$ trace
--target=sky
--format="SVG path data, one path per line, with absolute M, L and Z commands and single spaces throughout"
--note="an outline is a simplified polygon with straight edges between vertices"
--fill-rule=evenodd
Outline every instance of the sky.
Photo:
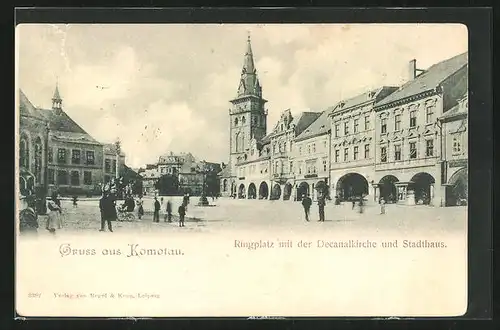
M 49 109 L 57 81 L 63 102 L 63 110 L 99 142 L 110 143 L 119 138 L 129 166 L 135 168 L 156 162 L 159 156 L 169 152 L 190 152 L 199 159 L 214 162 L 227 162 L 229 157 L 229 101 L 236 96 L 248 35 L 250 34 L 256 68 L 268 109 L 268 130 L 273 128 L 282 111 L 290 108 L 293 115 L 305 111 L 322 111 L 342 100 L 383 85 L 398 86 L 407 81 L 408 61 L 417 59 L 417 68 L 424 69 L 438 62 L 467 51 L 467 28 L 459 24 L 326 24 L 322 25 L 300 24 L 270 24 L 262 25 L 224 24 L 196 25 L 192 24 L 120 25 L 78 24 L 23 24 L 16 28 L 16 83 L 35 106 Z

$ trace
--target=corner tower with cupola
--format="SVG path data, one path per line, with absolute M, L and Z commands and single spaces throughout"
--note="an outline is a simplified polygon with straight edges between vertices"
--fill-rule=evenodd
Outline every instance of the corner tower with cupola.
M 249 148 L 252 139 L 260 140 L 266 135 L 267 127 L 267 111 L 265 107 L 266 100 L 262 98 L 262 89 L 257 75 L 252 52 L 250 36 L 248 36 L 246 51 L 237 94 L 236 98 L 230 101 L 232 105 L 229 111 L 230 123 L 230 164 L 232 176 L 236 176 L 235 166 L 237 162 L 237 158 L 245 153 Z

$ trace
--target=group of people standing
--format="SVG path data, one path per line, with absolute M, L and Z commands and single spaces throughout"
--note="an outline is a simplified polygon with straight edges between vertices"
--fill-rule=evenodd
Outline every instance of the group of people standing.
M 187 211 L 187 207 L 190 201 L 189 194 L 184 194 L 182 202 L 178 209 L 179 219 L 179 226 L 184 228 L 185 224 L 185 216 Z M 154 199 L 154 205 L 153 222 L 158 223 L 160 220 L 160 211 L 164 202 L 163 196 L 159 201 L 156 196 Z M 164 218 L 164 222 L 172 223 L 172 203 L 170 199 L 168 199 L 166 205 Z
M 305 221 L 310 221 L 310 210 L 312 203 L 311 199 L 308 195 L 304 194 L 302 196 L 302 205 L 304 210 L 305 216 Z M 323 195 L 319 195 L 317 203 L 318 203 L 319 218 L 318 222 L 325 222 L 325 211 L 326 199 Z M 363 195 L 358 198 L 357 202 L 354 198 L 352 201 L 352 210 L 356 209 L 356 205 L 358 207 L 357 211 L 361 214 L 364 213 L 365 204 L 365 200 Z M 385 214 L 385 201 L 383 197 L 379 199 L 380 210 L 380 214 Z M 335 205 L 340 205 L 340 200 L 336 195 L 335 200 Z

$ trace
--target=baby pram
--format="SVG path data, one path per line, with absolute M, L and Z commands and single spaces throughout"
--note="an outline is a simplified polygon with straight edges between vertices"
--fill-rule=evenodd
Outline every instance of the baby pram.
M 124 203 L 117 207 L 117 213 L 119 222 L 120 221 L 134 221 L 135 217 L 134 213 L 135 203 L 133 199 L 126 199 Z

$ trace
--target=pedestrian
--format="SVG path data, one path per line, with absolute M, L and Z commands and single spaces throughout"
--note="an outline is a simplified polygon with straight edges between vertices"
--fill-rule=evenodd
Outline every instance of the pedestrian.
M 57 194 L 53 194 L 51 198 L 52 199 L 47 202 L 47 207 L 49 211 L 46 225 L 46 229 L 52 234 L 55 234 L 56 230 L 56 228 L 61 228 L 60 221 L 60 208 L 57 204 L 56 202 L 57 198 Z
M 380 198 L 379 202 L 380 206 L 380 214 L 385 214 L 385 203 L 386 205 L 384 198 Z
M 166 204 L 166 208 L 165 221 L 166 221 L 170 223 L 172 222 L 171 217 L 172 219 L 172 204 L 170 200 L 168 200 Z
M 321 195 L 318 199 L 319 216 L 319 220 L 320 222 L 324 222 L 325 220 L 325 212 L 324 210 L 326 202 L 325 203 L 325 198 L 322 196 Z
M 26 198 L 22 201 L 26 204 L 20 212 L 20 234 L 36 234 L 39 226 L 38 221 L 38 217 L 35 208 L 36 201 L 34 196 L 26 196 Z
M 159 222 L 159 212 L 161 207 L 160 203 L 157 198 L 156 196 L 154 199 L 154 209 L 153 222 Z
M 352 197 L 352 210 L 356 209 L 355 208 L 356 202 L 354 197 Z
M 180 227 L 184 227 L 185 226 L 184 224 L 186 211 L 186 207 L 185 207 L 184 203 L 180 205 L 178 209 L 179 217 L 179 225 Z
M 108 230 L 113 233 L 111 221 L 112 221 L 114 215 L 116 215 L 116 211 L 115 207 L 114 202 L 109 194 L 105 192 L 102 196 L 99 202 L 100 212 L 101 210 L 101 227 L 99 231 L 104 232 L 105 230 L 105 225 L 107 221 Z
M 139 198 L 137 202 L 138 210 L 138 219 L 141 220 L 141 219 L 144 214 L 143 203 L 142 198 L 140 195 Z
M 73 203 L 73 207 L 77 207 L 77 204 L 78 198 L 75 194 L 72 199 Z
M 305 220 L 308 221 L 309 221 L 309 215 L 310 209 L 312 202 L 311 198 L 308 196 L 304 194 L 303 193 L 302 200 L 302 205 L 304 209 L 305 215 Z
M 57 222 L 56 224 L 58 229 L 62 229 L 62 213 L 61 198 L 60 194 L 58 192 L 54 192 L 52 195 L 52 201 L 57 205 L 58 209 L 59 216 L 57 218 Z
M 359 201 L 359 213 L 362 214 L 364 213 L 364 197 L 365 196 L 361 195 Z
M 181 203 L 184 205 L 186 212 L 187 210 L 187 206 L 189 203 L 189 195 L 186 193 L 183 198 L 183 202 Z

